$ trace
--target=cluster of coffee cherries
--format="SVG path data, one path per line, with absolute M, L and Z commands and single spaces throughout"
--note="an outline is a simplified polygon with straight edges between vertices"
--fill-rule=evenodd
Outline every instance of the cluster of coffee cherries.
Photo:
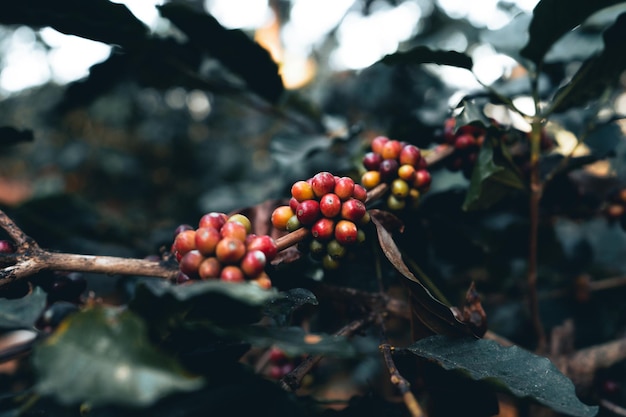
M 453 155 L 447 160 L 446 165 L 449 170 L 454 171 L 461 171 L 466 178 L 470 178 L 479 153 L 480 148 L 485 138 L 486 130 L 482 127 L 471 125 L 467 125 L 461 126 L 455 133 L 456 121 L 454 118 L 449 118 L 444 121 L 443 138 L 444 142 L 454 147 L 455 151 Z
M 325 269 L 336 269 L 339 265 L 340 259 L 346 255 L 349 247 L 364 241 L 365 234 L 361 227 L 371 221 L 365 205 L 367 194 L 366 189 L 348 177 L 337 177 L 328 172 L 320 172 L 311 178 L 295 182 L 291 188 L 291 197 L 289 205 L 280 206 L 275 209 L 271 216 L 271 222 L 277 229 L 291 232 L 304 227 L 310 230 L 312 238 L 306 245 L 300 245 L 300 249 L 311 254 L 314 259 L 321 260 Z
M 217 279 L 228 282 L 238 283 L 249 281 L 258 285 L 262 288 L 267 289 L 271 288 L 271 281 L 265 270 L 267 263 L 273 259 L 277 253 L 276 241 L 267 235 L 256 235 L 251 233 L 251 224 L 249 219 L 240 213 L 229 216 L 223 213 L 213 212 L 201 216 L 197 229 L 185 224 L 176 228 L 174 241 L 171 250 L 179 264 L 180 273 L 177 279 L 177 283 L 183 283 L 193 280 Z
M 301 362 L 301 358 L 297 357 L 292 357 L 288 355 L 282 350 L 276 347 L 272 347 L 269 351 L 268 365 L 266 373 L 269 378 L 277 380 L 280 379 L 290 372 Z
M 604 210 L 604 215 L 609 222 L 619 222 L 622 229 L 626 230 L 626 187 L 622 187 L 612 191 L 609 195 Z
M 364 155 L 362 162 L 366 171 L 361 178 L 361 184 L 368 190 L 372 189 L 382 183 L 389 184 L 389 194 L 386 200 L 387 207 L 392 210 L 401 210 L 418 204 L 421 194 L 427 191 L 431 183 L 431 176 L 427 168 L 427 163 L 418 147 L 382 136 L 378 136 L 372 140 L 371 151 Z

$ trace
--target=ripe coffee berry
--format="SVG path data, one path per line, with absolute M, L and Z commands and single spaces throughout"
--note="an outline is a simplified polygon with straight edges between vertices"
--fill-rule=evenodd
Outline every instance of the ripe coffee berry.
M 320 216 L 321 212 L 320 207 L 320 203 L 316 200 L 306 200 L 299 203 L 296 211 L 296 215 L 299 222 L 303 225 L 310 225 L 314 223 Z
M 421 194 L 427 190 L 430 184 L 430 177 L 427 170 L 427 163 L 418 147 L 407 143 L 382 137 L 377 137 L 371 142 L 372 152 L 367 153 L 363 158 L 363 165 L 366 170 L 361 176 L 361 183 L 365 189 L 373 189 L 381 183 L 389 184 L 390 194 L 387 198 L 387 207 L 393 210 L 401 210 L 408 206 L 415 207 Z
M 275 258 L 277 254 L 277 247 L 276 243 L 274 239 L 267 235 L 262 235 L 260 236 L 256 236 L 247 242 L 247 251 L 251 251 L 258 250 L 264 253 L 267 260 L 271 260 Z
M 355 184 L 353 179 L 349 177 L 341 177 L 336 180 L 335 185 L 334 192 L 341 200 L 345 200 L 353 196 Z
M 358 229 L 355 223 L 351 221 L 347 220 L 340 220 L 335 227 L 335 238 L 337 242 L 343 245 L 349 245 L 355 243 L 357 240 Z
M 0 240 L 0 253 L 10 254 L 15 252 L 15 247 L 11 241 L 5 240 Z
M 321 210 L 322 215 L 328 218 L 332 218 L 336 216 L 340 213 L 342 205 L 341 200 L 339 196 L 333 193 L 328 193 L 321 197 L 319 204 L 320 212 Z
M 222 213 L 212 212 L 201 217 L 198 229 L 194 230 L 185 227 L 178 231 L 172 247 L 179 265 L 180 272 L 175 282 L 180 283 L 192 282 L 198 279 L 206 280 L 213 279 L 219 279 L 226 282 L 243 282 L 248 280 L 263 288 L 271 288 L 271 282 L 264 269 L 268 260 L 276 256 L 277 252 L 276 242 L 269 236 L 257 236 L 250 233 L 252 226 L 249 219 L 242 214 L 234 214 L 229 217 Z M 288 214 L 292 215 L 291 210 L 287 205 Z
M 199 227 L 213 227 L 218 230 L 225 224 L 228 219 L 227 214 L 215 212 L 211 212 L 206 214 L 201 217 L 199 223 Z
M 313 177 L 311 181 L 311 185 L 314 193 L 317 198 L 321 197 L 326 194 L 334 191 L 335 185 L 335 179 L 334 175 L 328 172 L 320 172 Z

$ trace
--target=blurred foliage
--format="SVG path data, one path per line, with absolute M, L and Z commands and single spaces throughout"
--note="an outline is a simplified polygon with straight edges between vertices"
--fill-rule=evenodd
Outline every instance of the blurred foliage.
M 441 141 L 446 118 L 487 128 L 490 133 L 469 179 L 440 165 L 433 167 L 433 185 L 416 211 L 401 213 L 403 234 L 390 217 L 376 216 L 368 241 L 383 248 L 364 262 L 348 262 L 337 271 L 323 273 L 319 266 L 293 252 L 273 271 L 272 282 L 281 293 L 216 285 L 176 286 L 135 277 L 116 279 L 88 276 L 89 289 L 109 301 L 131 300 L 125 312 L 89 310 L 68 320 L 79 324 L 59 332 L 36 352 L 34 368 L 14 377 L 30 380 L 34 371 L 42 375 L 41 391 L 67 402 L 107 403 L 112 396 L 131 406 L 153 404 L 140 410 L 116 406 L 93 408 L 90 415 L 205 415 L 209 413 L 284 415 L 404 415 L 405 410 L 387 399 L 393 395 L 390 386 L 380 383 L 382 366 L 375 351 L 380 335 L 366 331 L 349 341 L 329 334 L 365 313 L 361 304 L 324 296 L 324 284 L 369 292 L 377 291 L 377 269 L 388 292 L 407 298 L 429 333 L 478 333 L 457 318 L 448 304 L 461 305 L 473 281 L 482 297 L 490 329 L 529 349 L 535 343 L 524 298 L 529 226 L 527 180 L 518 161 L 528 157 L 528 144 L 522 140 L 514 155 L 496 137 L 509 128 L 529 127 L 506 107 L 533 96 L 548 103 L 549 129 L 557 145 L 541 156 L 542 180 L 552 175 L 542 197 L 539 230 L 539 291 L 541 316 L 548 331 L 572 317 L 576 324 L 576 348 L 619 338 L 625 331 L 624 288 L 592 292 L 581 277 L 591 276 L 593 282 L 625 274 L 626 234 L 617 222 L 600 217 L 608 197 L 626 183 L 626 149 L 623 141 L 625 20 L 617 1 L 541 0 L 533 16 L 522 14 L 512 2 L 499 2 L 512 21 L 496 30 L 475 26 L 470 19 L 450 16 L 438 2 L 418 1 L 423 14 L 412 37 L 380 61 L 363 70 L 334 72 L 328 65 L 338 40 L 336 27 L 315 47 L 316 78 L 299 90 L 286 90 L 268 52 L 245 31 L 228 29 L 204 10 L 200 1 L 169 1 L 158 9 L 168 28 L 162 33 L 153 33 L 124 6 L 103 0 L 91 2 L 26 0 L 4 8 L 0 20 L 10 30 L 24 24 L 34 29 L 46 27 L 113 45 L 111 56 L 90 68 L 89 76 L 66 85 L 49 84 L 5 97 L 0 104 L 0 206 L 43 247 L 71 252 L 138 257 L 166 252 L 178 223 L 194 224 L 204 212 L 243 210 L 256 220 L 254 228 L 271 232 L 266 215 L 287 196 L 292 183 L 324 170 L 358 179 L 360 158 L 373 137 L 382 134 L 429 149 Z M 313 371 L 317 383 L 294 397 L 240 363 L 254 360 L 275 343 L 293 355 L 325 353 L 332 357 Z M 516 65 L 491 85 L 459 90 L 439 65 L 475 72 L 482 56 L 473 54 L 485 43 L 526 67 Z M 132 374 L 141 385 L 142 372 L 160 362 L 166 385 L 135 403 L 134 386 L 109 392 L 92 389 L 90 374 L 107 379 L 120 361 L 133 363 Z M 474 356 L 468 352 L 453 368 L 471 373 L 478 364 L 488 363 L 487 378 L 497 377 L 511 392 L 518 388 L 508 377 L 535 360 L 516 350 L 513 367 L 501 369 L 492 359 L 506 354 L 490 345 Z M 39 289 L 21 300 L 4 300 L 0 310 L 5 328 L 30 328 L 44 306 Z M 573 397 L 555 405 L 561 393 L 532 393 L 532 376 L 522 382 L 520 398 L 528 395 L 558 411 L 588 416 L 592 411 Z M 91 330 L 96 343 L 112 343 L 117 336 L 130 343 L 110 358 L 91 355 L 83 335 Z M 75 379 L 57 379 L 66 363 L 70 368 L 77 351 L 84 366 L 98 368 L 77 383 L 83 390 L 72 391 Z M 400 347 L 412 344 L 407 318 L 391 318 L 387 324 L 390 339 Z M 43 399 L 22 415 L 75 415 L 75 411 Z M 441 361 L 441 348 L 471 349 L 469 343 L 422 339 L 436 345 L 417 355 Z M 360 0 L 351 7 L 366 16 L 403 1 Z M 347 392 L 338 412 L 321 402 L 335 383 Z M 167 396 L 172 389 L 197 388 L 180 369 L 206 377 L 203 389 Z M 280 25 L 289 22 L 291 1 L 272 1 Z M 0 403 L 6 413 L 16 411 L 21 389 L 12 389 Z M 626 386 L 626 375 L 616 366 L 605 373 Z M 410 373 L 414 363 L 397 357 L 400 370 Z M 552 388 L 557 389 L 560 375 L 551 374 Z M 582 399 L 590 403 L 599 395 L 597 391 Z M 529 80 L 540 71 L 535 87 Z M 626 404 L 626 391 L 616 399 Z M 309 330 L 320 339 L 307 340 Z M 582 152 L 569 153 L 574 143 Z

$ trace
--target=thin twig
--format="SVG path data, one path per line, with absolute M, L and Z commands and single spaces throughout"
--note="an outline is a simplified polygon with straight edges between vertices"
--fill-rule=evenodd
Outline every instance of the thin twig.
M 412 392 L 410 384 L 399 372 L 392 357 L 392 352 L 394 348 L 387 343 L 385 343 L 378 346 L 383 356 L 384 361 L 390 375 L 390 381 L 398 390 L 402 396 L 405 404 L 412 417 L 422 417 L 425 415 L 423 411 Z
M 626 416 L 626 408 L 624 408 L 606 399 L 600 399 L 599 404 L 603 407 L 617 415 L 622 416 Z
M 323 355 L 309 355 L 295 368 L 287 374 L 279 381 L 279 385 L 286 391 L 292 392 L 298 389 L 304 376 L 309 373 L 314 366 L 323 358 Z M 376 320 L 376 314 L 372 313 L 367 316 L 354 321 L 348 324 L 335 333 L 336 336 L 341 336 L 350 337 Z
M 541 120 L 536 116 L 533 120 L 530 140 L 531 144 L 530 167 L 531 172 L 530 185 L 530 191 L 529 212 L 530 220 L 529 243 L 528 266 L 527 276 L 528 304 L 537 340 L 537 352 L 544 352 L 546 347 L 546 336 L 541 319 L 539 309 L 537 286 L 538 262 L 537 263 L 538 251 L 539 207 L 543 189 L 541 182 L 539 161 L 541 128 L 542 128 Z M 539 104 L 536 102 L 536 109 L 539 110 Z

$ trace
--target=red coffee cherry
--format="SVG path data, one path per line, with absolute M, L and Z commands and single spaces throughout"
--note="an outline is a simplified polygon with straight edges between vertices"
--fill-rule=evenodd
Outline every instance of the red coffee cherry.
M 312 224 L 319 218 L 320 214 L 320 203 L 315 200 L 307 200 L 300 203 L 299 204 L 296 211 L 296 215 L 299 222 L 303 225 L 308 225 Z
M 313 177 L 311 181 L 311 185 L 314 193 L 316 197 L 321 197 L 326 194 L 334 191 L 335 185 L 335 179 L 334 175 L 328 172 L 320 172 Z

